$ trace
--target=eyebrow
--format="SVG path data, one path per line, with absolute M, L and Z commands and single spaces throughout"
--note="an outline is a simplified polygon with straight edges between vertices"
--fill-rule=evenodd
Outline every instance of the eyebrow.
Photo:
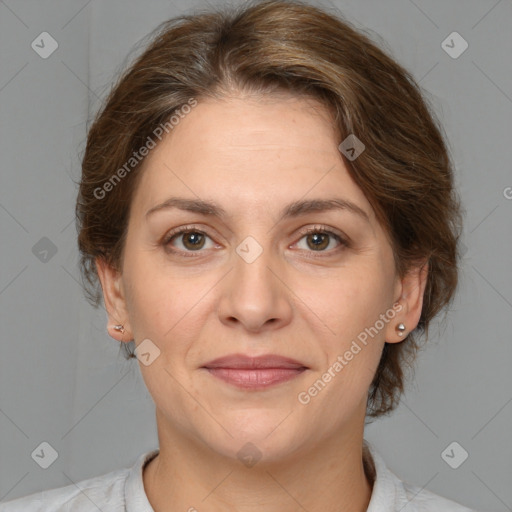
M 344 210 L 352 213 L 360 217 L 370 224 L 370 218 L 366 211 L 359 206 L 348 199 L 340 198 L 330 198 L 328 199 L 321 199 L 301 200 L 293 202 L 281 210 L 279 220 L 283 220 L 296 217 L 310 213 L 337 210 Z M 212 202 L 199 199 L 190 199 L 175 197 L 171 197 L 163 202 L 149 209 L 145 214 L 146 218 L 158 211 L 175 208 L 196 213 L 207 216 L 213 216 L 224 220 L 228 215 L 226 210 Z

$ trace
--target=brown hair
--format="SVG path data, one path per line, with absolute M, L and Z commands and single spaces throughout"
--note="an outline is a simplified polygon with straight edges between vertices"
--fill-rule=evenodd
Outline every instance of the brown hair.
M 119 78 L 89 129 L 76 208 L 81 271 L 87 297 L 96 308 L 100 303 L 102 294 L 94 261 L 99 256 L 120 271 L 131 201 L 137 182 L 139 163 L 113 184 L 112 178 L 148 140 L 157 128 L 192 99 L 219 98 L 236 91 L 264 94 L 283 91 L 317 99 L 329 108 L 342 140 L 352 133 L 365 144 L 366 150 L 354 161 L 345 160 L 348 170 L 373 207 L 392 244 L 397 272 L 401 276 L 419 261 L 428 261 L 429 271 L 419 325 L 400 343 L 386 343 L 368 395 L 367 416 L 376 417 L 394 410 L 404 389 L 405 367 L 411 368 L 418 346 L 417 334 L 428 333 L 429 322 L 452 300 L 457 284 L 458 241 L 462 224 L 461 206 L 453 185 L 452 166 L 441 128 L 412 76 L 359 30 L 340 17 L 299 1 L 273 0 L 247 3 L 238 7 L 185 15 L 166 21 L 158 27 L 149 46 Z M 136 357 L 123 342 L 126 357 Z

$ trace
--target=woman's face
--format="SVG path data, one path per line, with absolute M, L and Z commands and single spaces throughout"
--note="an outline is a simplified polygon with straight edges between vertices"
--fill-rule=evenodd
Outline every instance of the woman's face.
M 391 247 L 366 198 L 347 172 L 329 116 L 320 104 L 296 98 L 275 97 L 271 100 L 236 98 L 200 101 L 148 156 L 131 208 L 121 275 L 99 269 L 112 323 L 123 323 L 137 344 L 142 376 L 156 405 L 159 431 L 200 443 L 221 454 L 233 457 L 251 441 L 266 460 L 276 460 L 340 436 L 359 436 L 363 428 L 368 390 L 378 364 L 385 341 L 398 342 L 395 326 L 404 321 L 409 331 L 416 325 L 421 306 L 422 287 L 415 281 L 406 288 L 395 272 Z M 227 369 L 237 364 L 225 363 L 222 369 L 212 370 L 208 362 L 233 354 L 250 356 L 275 355 L 296 360 L 302 368 L 283 369 L 282 361 L 271 365 L 275 370 Z M 323 207 L 320 201 L 346 201 L 358 209 Z M 173 198 L 189 202 L 181 204 L 158 207 Z M 197 207 L 202 202 L 212 203 L 214 208 Z M 189 234 L 173 233 L 184 228 Z

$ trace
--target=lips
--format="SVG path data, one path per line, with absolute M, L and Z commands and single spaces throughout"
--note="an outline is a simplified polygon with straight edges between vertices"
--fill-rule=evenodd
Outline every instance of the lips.
M 234 354 L 216 359 L 205 364 L 203 368 L 207 369 L 211 375 L 227 383 L 246 390 L 260 390 L 281 383 L 288 381 L 298 376 L 308 369 L 304 364 L 293 359 L 277 355 L 268 355 L 252 357 L 241 354 Z
M 307 369 L 307 366 L 293 359 L 273 354 L 254 357 L 247 356 L 243 354 L 234 354 L 215 359 L 205 364 L 204 367 L 208 369 L 219 368 L 246 369 Z

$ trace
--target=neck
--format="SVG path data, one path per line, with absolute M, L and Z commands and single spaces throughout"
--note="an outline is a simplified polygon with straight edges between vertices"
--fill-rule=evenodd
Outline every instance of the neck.
M 147 496 L 155 512 L 170 512 L 178 510 L 206 512 L 234 511 L 241 512 L 258 512 L 263 509 L 267 512 L 295 512 L 299 510 L 315 511 L 328 510 L 339 512 L 366 512 L 371 497 L 374 475 L 371 462 L 366 452 L 363 464 L 363 435 L 361 430 L 360 434 L 339 435 L 334 439 L 326 439 L 315 443 L 314 447 L 302 448 L 289 456 L 276 462 L 266 462 L 260 461 L 251 467 L 246 467 L 237 460 L 230 459 L 213 452 L 191 439 L 172 435 L 167 430 L 165 440 L 159 431 L 160 453 L 144 467 L 143 480 Z

